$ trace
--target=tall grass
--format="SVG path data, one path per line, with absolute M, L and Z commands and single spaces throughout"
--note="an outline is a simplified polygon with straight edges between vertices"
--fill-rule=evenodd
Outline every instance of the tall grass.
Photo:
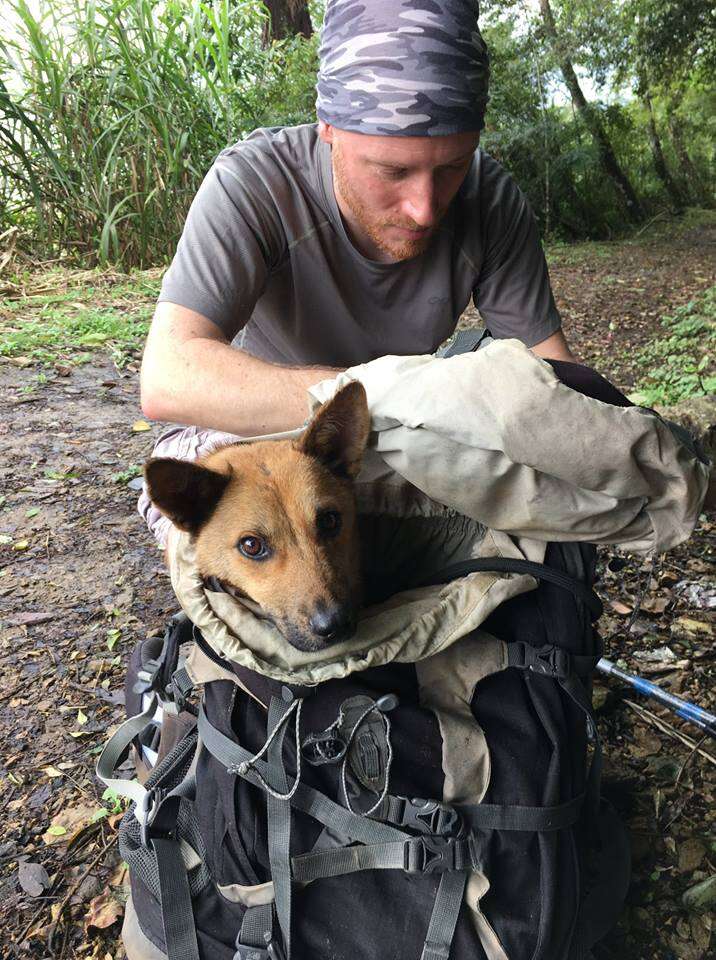
M 4 0 L 15 27 L 0 34 L 0 235 L 11 225 L 33 234 L 33 249 L 47 256 L 69 253 L 86 262 L 114 262 L 126 267 L 158 263 L 172 255 L 188 205 L 215 154 L 259 125 L 300 122 L 312 118 L 316 44 L 296 38 L 263 50 L 259 41 L 266 10 L 255 0 L 164 0 L 51 0 L 35 15 L 25 0 Z

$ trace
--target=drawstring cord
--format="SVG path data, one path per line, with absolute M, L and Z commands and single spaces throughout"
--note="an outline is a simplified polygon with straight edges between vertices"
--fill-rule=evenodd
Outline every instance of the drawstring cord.
M 273 728 L 260 750 L 248 760 L 241 763 L 233 771 L 244 777 L 251 772 L 264 790 L 276 799 L 283 800 L 290 800 L 294 795 L 300 783 L 301 775 L 300 721 L 303 699 L 297 698 Z M 278 792 L 269 784 L 254 766 L 266 753 L 282 727 L 289 721 L 292 713 L 295 713 L 295 732 L 297 763 L 296 778 L 290 791 L 284 794 Z

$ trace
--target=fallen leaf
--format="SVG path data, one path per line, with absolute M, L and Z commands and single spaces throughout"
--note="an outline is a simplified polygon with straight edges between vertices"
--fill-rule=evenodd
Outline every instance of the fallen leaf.
M 83 804 L 77 806 L 64 808 L 55 816 L 51 825 L 43 836 L 44 842 L 50 844 L 67 837 L 70 843 L 75 835 L 89 825 L 97 808 L 96 804 L 92 806 Z
M 53 825 L 48 828 L 46 834 L 52 837 L 58 837 L 63 836 L 67 834 L 67 829 L 60 825 Z
M 644 758 L 658 753 L 662 747 L 661 741 L 657 735 L 650 732 L 645 731 L 638 734 L 638 738 L 631 746 L 631 752 L 637 757 Z
M 672 632 L 678 634 L 684 634 L 699 637 L 710 637 L 713 632 L 713 627 L 710 623 L 686 617 L 680 617 L 672 622 Z
M 38 897 L 49 887 L 51 882 L 48 874 L 44 867 L 40 864 L 29 861 L 21 860 L 18 865 L 18 880 L 21 887 L 27 894 L 33 897 Z
M 56 778 L 64 776 L 63 775 L 62 771 L 53 766 L 48 766 L 43 768 L 43 772 L 51 779 Z
M 651 613 L 661 614 L 665 611 L 670 601 L 668 598 L 658 597 L 650 597 L 641 604 L 641 609 Z
M 62 614 L 56 612 L 25 612 L 9 618 L 5 622 L 9 625 L 16 626 L 20 626 L 43 623 L 55 619 Z
M 667 646 L 664 646 L 649 650 L 635 650 L 632 655 L 639 660 L 648 662 L 669 663 L 674 663 L 679 659 L 674 652 Z
M 29 541 L 25 539 L 17 541 L 13 544 L 12 549 L 18 551 L 22 551 L 27 549 L 29 545 Z
M 125 887 L 129 886 L 129 882 L 128 869 L 127 865 L 124 861 L 120 861 L 117 866 L 109 881 L 110 887 Z
M 84 725 L 88 722 L 88 718 L 80 708 L 77 715 L 76 722 L 80 725 Z
M 690 873 L 698 868 L 706 854 L 706 848 L 703 842 L 695 837 L 691 837 L 679 845 L 678 852 L 678 868 L 680 873 Z
M 141 419 L 136 421 L 132 425 L 132 432 L 145 432 L 151 430 L 151 425 L 145 420 Z
M 716 907 L 716 875 L 712 875 L 689 889 L 682 895 L 682 903 L 685 908 L 691 912 L 698 914 L 705 913 Z
M 681 596 L 684 597 L 691 606 L 700 609 L 716 609 L 716 586 L 696 581 L 681 581 L 676 588 L 676 592 Z
M 105 891 L 90 902 L 84 922 L 85 930 L 88 931 L 93 927 L 100 929 L 105 929 L 111 926 L 122 917 L 124 910 L 123 906 L 110 891 Z
M 108 823 L 113 830 L 118 829 L 118 827 L 125 815 L 124 811 L 111 815 L 108 819 Z
M 625 616 L 631 614 L 632 608 L 621 602 L 612 600 L 614 601 L 610 601 L 610 605 L 617 614 Z

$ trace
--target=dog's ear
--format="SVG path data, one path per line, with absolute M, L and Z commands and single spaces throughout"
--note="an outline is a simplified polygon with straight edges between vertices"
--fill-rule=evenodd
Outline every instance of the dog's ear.
M 171 458 L 154 458 L 145 463 L 144 474 L 150 500 L 180 529 L 195 535 L 208 520 L 215 509 L 231 477 L 188 461 Z
M 365 389 L 359 381 L 351 381 L 317 411 L 298 443 L 299 450 L 316 458 L 333 472 L 339 475 L 355 478 L 360 470 L 361 460 L 367 443 L 370 427 L 370 420 Z

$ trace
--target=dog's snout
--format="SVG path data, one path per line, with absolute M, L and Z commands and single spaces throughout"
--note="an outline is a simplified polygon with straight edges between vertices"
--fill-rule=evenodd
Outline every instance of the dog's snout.
M 309 620 L 310 627 L 313 633 L 325 640 L 331 640 L 349 632 L 353 627 L 353 615 L 350 606 L 346 604 L 329 604 L 320 600 Z

